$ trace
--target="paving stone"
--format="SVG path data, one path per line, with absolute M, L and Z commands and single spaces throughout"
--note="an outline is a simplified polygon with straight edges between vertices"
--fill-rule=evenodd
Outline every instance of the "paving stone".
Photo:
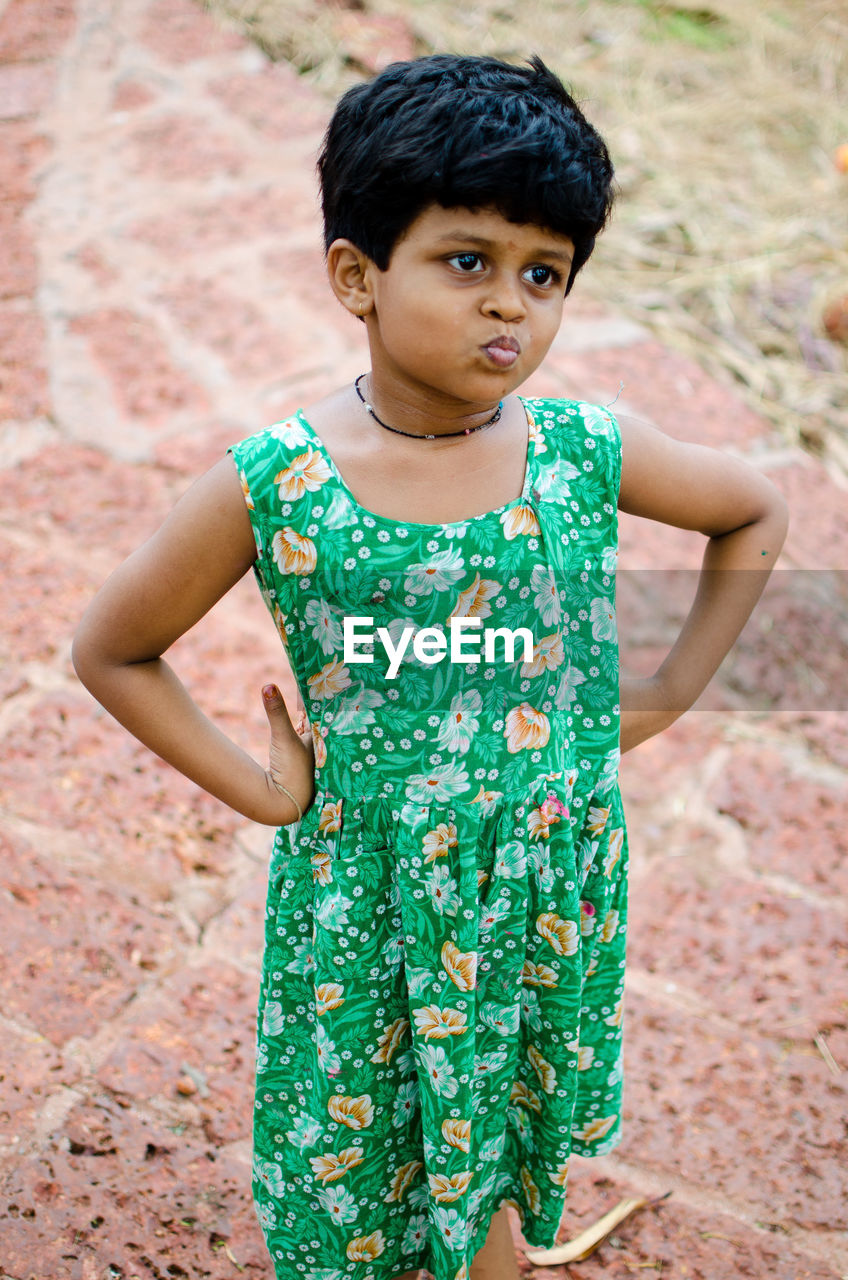
M 243 48 L 245 43 L 238 34 L 221 26 L 199 6 L 188 0 L 159 0 L 148 6 L 139 34 L 140 41 L 164 61 L 177 66 L 199 59 L 211 57 Z
M 216 131 L 203 118 L 173 115 L 165 118 L 158 116 L 137 128 L 129 142 L 134 158 L 133 172 L 155 182 L 199 183 L 219 175 L 234 176 L 244 168 L 245 155 L 234 143 Z
M 55 74 L 50 64 L 0 65 L 0 120 L 12 120 L 36 116 L 50 103 L 55 83 Z
M 57 56 L 74 29 L 76 7 L 72 0 L 10 0 L 0 16 L 0 62 L 16 62 L 37 61 Z
M 711 446 L 744 449 L 772 432 L 768 424 L 758 417 L 731 391 L 715 381 L 701 368 L 682 354 L 669 350 L 656 341 L 646 341 L 625 346 L 571 354 L 557 349 L 549 358 L 554 367 L 581 388 L 580 397 L 607 404 L 620 394 L 622 401 L 618 411 L 644 417 L 673 437 Z
M 8 582 L 13 576 L 20 587 L 4 605 L 3 633 L 0 637 L 0 663 L 46 661 L 58 656 L 67 661 L 70 653 L 71 638 L 84 609 L 100 582 L 82 557 L 76 560 L 66 555 L 58 558 L 47 537 L 41 545 L 29 545 L 6 535 L 4 530 L 0 537 L 0 575 Z M 56 591 L 57 578 L 61 580 L 62 590 Z
M 47 1097 L 63 1088 L 71 1086 L 79 1079 L 80 1069 L 75 1063 L 64 1060 L 53 1044 L 41 1033 L 20 1028 L 13 1029 L 7 1025 L 0 1039 L 0 1163 L 14 1159 L 18 1148 L 25 1144 L 38 1111 Z M 4 892 L 4 918 L 9 909 L 8 894 Z M 0 848 L 5 849 L 7 840 L 0 833 Z
M 14 303 L 0 304 L 0 419 L 32 419 L 46 414 L 51 410 L 45 358 L 43 320 L 36 309 Z
M 678 980 L 736 1023 L 770 1035 L 788 1018 L 803 1017 L 820 1030 L 847 1025 L 848 1011 L 843 978 L 848 954 L 845 915 L 738 878 L 710 857 L 716 835 L 695 825 L 685 831 L 674 856 L 663 856 L 648 876 L 636 878 L 632 884 L 630 962 L 670 982 Z
M 208 281 L 189 279 L 162 294 L 163 299 L 187 334 L 209 347 L 227 363 L 234 375 L 240 379 L 261 378 L 268 380 L 276 376 L 280 368 L 281 356 L 291 345 L 290 335 L 275 329 L 251 302 Z
M 154 89 L 142 80 L 131 77 L 127 77 L 118 81 L 115 87 L 111 105 L 112 111 L 117 112 L 132 111 L 145 106 L 156 100 L 157 95 Z
M 157 529 L 187 484 L 184 477 L 171 475 L 161 469 L 118 462 L 93 449 L 66 443 L 60 449 L 49 447 L 24 460 L 15 468 L 16 486 L 0 485 L 0 518 L 14 526 L 21 525 L 29 534 L 46 539 L 58 538 L 66 549 L 75 546 L 89 555 L 94 550 L 110 555 L 109 572 Z
M 32 1028 L 59 1047 L 75 1036 L 90 1036 L 119 1011 L 146 982 L 173 948 L 174 921 L 151 912 L 142 902 L 109 889 L 96 878 L 61 867 L 16 842 L 4 862 L 5 889 L 15 908 L 5 913 L 1 951 L 5 987 L 4 1014 Z
M 259 137 L 270 138 L 277 144 L 282 139 L 317 134 L 325 128 L 331 113 L 331 105 L 306 84 L 288 64 L 267 62 L 260 70 L 251 74 L 237 73 L 210 79 L 207 89 L 234 115 L 249 125 Z
M 671 1198 L 639 1211 L 620 1225 L 594 1255 L 570 1269 L 551 1267 L 550 1276 L 579 1275 L 580 1280 L 630 1280 L 635 1275 L 656 1272 L 676 1280 L 717 1280 L 721 1277 L 751 1277 L 757 1280 L 841 1280 L 839 1272 L 796 1248 L 780 1233 L 755 1229 L 724 1213 L 693 1210 L 673 1194 Z M 575 1157 L 572 1162 L 564 1215 L 556 1242 L 572 1239 L 625 1198 L 648 1198 L 643 1187 L 595 1171 L 595 1162 Z M 525 1273 L 535 1277 L 541 1273 L 527 1264 Z
M 200 1122 L 208 1140 L 219 1144 L 240 1139 L 250 1132 L 252 1121 L 252 1094 L 255 1053 L 255 1019 L 247 1012 L 255 1007 L 258 997 L 258 970 L 250 976 L 222 963 L 212 962 L 204 966 L 181 970 L 161 986 L 154 999 L 145 1001 L 98 1072 L 98 1080 L 117 1095 L 149 1100 L 160 1095 L 182 1107 L 176 1086 L 187 1074 L 199 1091 L 191 1096 L 191 1107 L 199 1112 Z
M 789 1043 L 771 1042 L 752 1032 L 728 1033 L 678 1010 L 670 1011 L 631 992 L 626 1001 L 627 1048 L 624 1141 L 618 1152 L 624 1160 L 714 1189 L 727 1201 L 749 1206 L 777 1231 L 792 1225 L 806 1229 L 843 1230 L 848 1178 L 844 1162 L 844 1120 L 848 1081 L 831 1078 L 821 1057 Z
M 848 836 L 845 825 L 848 794 L 845 781 L 818 781 L 793 773 L 780 753 L 760 744 L 740 744 L 734 752 L 732 763 L 719 780 L 713 800 L 718 812 L 732 818 L 743 830 L 751 866 L 757 871 L 777 873 L 826 897 L 848 898 Z
M 203 261 L 205 255 L 215 250 L 241 244 L 254 237 L 280 238 L 286 223 L 306 220 L 314 215 L 316 197 L 305 181 L 293 181 L 276 190 L 268 186 L 246 194 L 224 194 L 214 199 L 198 200 L 171 210 L 165 215 L 158 215 L 133 222 L 127 229 L 126 234 L 139 240 L 161 253 L 165 261 Z
M 103 1090 L 77 1105 L 42 1153 L 8 1173 L 0 1200 L 0 1234 L 3 1240 L 3 1267 L 13 1276 L 78 1280 L 103 1280 L 118 1275 L 139 1280 L 187 1277 L 191 1280 L 231 1280 L 234 1275 L 267 1278 L 267 1259 L 249 1198 L 249 1167 L 217 1151 L 199 1132 L 124 1109 Z
M 146 884 L 146 898 L 166 903 L 183 875 L 219 876 L 229 874 L 233 864 L 232 832 L 239 821 L 238 815 L 196 787 L 136 742 L 81 691 L 77 694 L 47 694 L 7 731 L 4 743 L 5 762 L 0 784 L 0 806 L 24 821 L 73 830 L 85 840 L 88 849 L 104 859 L 103 877 L 109 882 L 136 891 Z
M 0 205 L 0 241 L 3 245 L 3 255 L 0 261 L 0 300 L 17 297 L 33 296 L 37 285 L 37 265 L 34 241 L 31 233 L 21 222 Z
M 784 560 L 796 567 L 813 570 L 830 569 L 845 570 L 848 566 L 848 487 L 837 486 L 821 463 L 799 453 L 798 460 L 791 465 L 776 467 L 769 471 L 769 477 L 786 499 L 790 513 L 790 523 L 783 554 Z
M 109 378 L 117 403 L 128 416 L 161 422 L 178 410 L 205 411 L 209 405 L 205 393 L 186 373 L 175 366 L 161 336 L 150 321 L 126 308 L 110 308 L 74 317 L 69 326 L 70 332 L 87 339 L 95 358 Z

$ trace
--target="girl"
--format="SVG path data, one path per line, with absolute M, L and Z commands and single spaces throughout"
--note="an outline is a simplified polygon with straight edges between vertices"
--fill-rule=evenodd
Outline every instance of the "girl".
M 372 367 L 352 384 L 235 446 L 180 501 L 162 528 L 109 579 L 85 614 L 74 644 L 76 671 L 90 690 L 144 744 L 242 815 L 277 828 L 270 867 L 259 1019 L 254 1137 L 255 1200 L 278 1280 L 409 1280 L 425 1267 L 436 1280 L 510 1280 L 518 1275 L 505 1206 L 516 1209 L 529 1244 L 551 1247 L 561 1218 L 570 1153 L 605 1153 L 619 1140 L 627 845 L 617 780 L 619 754 L 663 729 L 698 698 L 747 620 L 783 542 L 784 502 L 762 475 L 722 453 L 676 441 L 585 402 L 521 399 L 514 392 L 542 361 L 559 327 L 564 300 L 610 214 L 612 169 L 604 143 L 538 57 L 525 69 L 489 59 L 437 56 L 395 65 L 342 97 L 319 157 L 329 280 L 339 302 L 367 326 Z M 263 768 L 205 719 L 162 656 L 252 566 L 280 633 L 304 704 L 295 727 L 274 684 L 262 690 L 271 730 L 270 767 Z M 700 532 L 708 539 L 697 597 L 677 642 L 652 679 L 619 681 L 614 607 L 617 509 Z

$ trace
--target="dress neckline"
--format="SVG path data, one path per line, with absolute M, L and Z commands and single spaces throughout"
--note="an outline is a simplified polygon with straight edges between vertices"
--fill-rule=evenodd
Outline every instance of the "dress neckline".
M 376 512 L 364 506 L 356 499 L 321 438 L 309 422 L 303 410 L 299 407 L 295 413 L 299 421 L 306 429 L 353 507 L 362 514 L 386 526 L 436 530 L 441 529 L 454 529 L 496 516 L 500 516 L 505 512 L 528 502 L 532 486 L 532 462 L 535 452 L 535 421 L 525 398 L 518 396 L 524 410 L 527 423 L 527 445 L 523 486 L 519 497 L 495 509 L 453 521 L 436 523 L 394 519 Z

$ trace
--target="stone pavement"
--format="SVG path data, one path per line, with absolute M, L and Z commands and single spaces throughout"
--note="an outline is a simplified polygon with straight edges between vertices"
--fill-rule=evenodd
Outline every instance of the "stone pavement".
M 68 641 L 87 600 L 111 569 L 155 528 L 180 492 L 233 441 L 366 368 L 364 337 L 323 284 L 313 164 L 328 103 L 187 0 L 0 0 L 0 365 L 3 654 L 0 681 L 3 1004 L 0 1010 L 0 1276 L 5 1280 L 270 1277 L 249 1197 L 252 1046 L 268 830 L 247 824 L 157 761 L 100 712 L 73 677 Z M 560 1236 L 568 1237 L 625 1195 L 674 1195 L 623 1224 L 593 1259 L 569 1268 L 521 1268 L 537 1276 L 834 1279 L 848 1274 L 846 1108 L 848 1097 L 848 868 L 845 829 L 848 726 L 837 688 L 754 712 L 750 691 L 791 685 L 806 649 L 840 673 L 845 640 L 797 590 L 779 626 L 762 610 L 739 668 L 671 731 L 625 758 L 623 773 L 633 850 L 625 1143 L 613 1157 L 576 1162 Z M 783 563 L 796 583 L 828 584 L 816 571 L 846 567 L 846 478 L 782 442 L 728 391 L 617 312 L 594 305 L 579 287 L 554 350 L 529 391 L 613 401 L 675 434 L 732 448 L 767 470 L 792 503 L 793 523 Z M 177 649 L 174 660 L 202 705 L 261 759 L 266 746 L 260 684 L 285 677 L 278 641 L 252 582 L 245 579 Z M 623 567 L 689 570 L 699 562 L 700 539 L 623 521 Z M 625 665 L 648 671 L 657 580 L 645 576 L 622 631 Z

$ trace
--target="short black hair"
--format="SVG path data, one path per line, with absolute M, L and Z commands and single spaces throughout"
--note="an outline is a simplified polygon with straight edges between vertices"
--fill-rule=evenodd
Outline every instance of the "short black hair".
M 387 270 L 394 247 L 415 219 L 429 206 L 496 209 L 512 223 L 538 225 L 570 239 L 576 247 L 565 293 L 590 255 L 610 213 L 613 200 L 613 167 L 605 144 L 556 75 L 535 55 L 522 67 L 491 58 L 438 54 L 390 65 L 373 80 L 353 86 L 340 98 L 326 132 L 318 163 L 321 184 L 325 251 L 336 238 L 348 238 L 382 270 Z

